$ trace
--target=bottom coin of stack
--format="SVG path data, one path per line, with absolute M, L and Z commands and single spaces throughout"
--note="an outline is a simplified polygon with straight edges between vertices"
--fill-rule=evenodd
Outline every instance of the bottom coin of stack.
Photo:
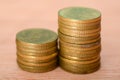
M 24 30 L 20 32 L 16 35 L 17 52 L 17 62 L 20 68 L 26 71 L 33 72 L 47 72 L 52 70 L 56 68 L 57 66 L 57 49 L 58 51 L 57 46 L 57 34 L 49 30 L 45 29 L 27 29 L 29 30 Z

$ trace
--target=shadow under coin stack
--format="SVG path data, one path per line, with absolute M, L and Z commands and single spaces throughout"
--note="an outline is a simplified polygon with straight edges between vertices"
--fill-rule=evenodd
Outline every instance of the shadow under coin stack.
M 100 39 L 101 21 L 101 13 L 98 11 L 94 9 L 81 7 L 71 7 L 69 8 L 65 8 L 60 10 L 58 14 L 58 23 L 59 27 L 58 32 L 59 36 L 60 54 L 59 56 L 60 60 L 59 60 L 61 68 L 62 68 L 67 71 L 74 73 L 77 73 L 84 74 L 93 72 L 99 69 L 100 65 L 100 58 L 101 44 Z
M 45 72 L 55 69 L 57 66 L 57 49 L 58 51 L 57 46 L 57 34 L 49 30 L 45 29 L 27 29 L 29 30 L 24 30 L 20 32 L 16 35 L 17 52 L 17 62 L 20 68 L 21 68 L 26 71 L 33 72 Z

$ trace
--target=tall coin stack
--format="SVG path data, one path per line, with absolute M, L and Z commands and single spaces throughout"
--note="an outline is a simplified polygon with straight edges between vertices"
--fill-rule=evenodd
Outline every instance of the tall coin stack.
M 100 67 L 100 60 L 101 42 L 100 38 L 101 22 L 101 13 L 98 11 L 94 9 L 82 7 L 68 7 L 70 8 L 65 8 L 60 10 L 58 13 L 58 23 L 59 27 L 58 31 L 59 37 L 60 53 L 59 58 L 59 63 L 62 69 L 63 68 L 65 70 L 73 73 L 84 74 L 93 72 L 99 69 Z
M 45 72 L 55 69 L 57 65 L 57 52 L 58 54 L 57 49 L 58 51 L 57 46 L 57 34 L 52 31 L 45 29 L 28 29 L 26 30 L 20 31 L 16 36 L 17 53 L 17 62 L 20 68 L 26 71 L 33 72 Z

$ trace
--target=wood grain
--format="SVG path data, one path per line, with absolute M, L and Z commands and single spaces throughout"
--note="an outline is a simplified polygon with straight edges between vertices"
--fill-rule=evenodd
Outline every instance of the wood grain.
M 120 9 L 119 0 L 109 1 L 111 0 L 103 0 L 105 1 L 99 0 L 92 1 L 90 0 L 58 0 L 31 0 L 0 0 L 0 80 L 119 80 L 120 78 L 120 36 L 120 20 L 119 22 L 120 16 Z M 22 70 L 17 66 L 16 61 L 16 54 L 15 37 L 16 33 L 21 30 L 28 28 L 47 28 L 53 30 L 57 32 L 57 27 L 58 29 L 57 22 L 57 13 L 60 8 L 66 7 L 69 6 L 83 6 L 95 8 L 101 10 L 102 14 L 102 44 L 101 61 L 102 65 L 100 69 L 97 72 L 89 74 L 83 75 L 74 74 L 66 72 L 60 68 L 59 67 L 56 69 L 50 72 L 44 73 L 30 73 Z

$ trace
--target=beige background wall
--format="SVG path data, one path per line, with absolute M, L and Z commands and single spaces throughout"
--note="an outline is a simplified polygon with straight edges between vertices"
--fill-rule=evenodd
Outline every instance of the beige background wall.
M 49 80 L 119 80 L 120 78 L 120 1 L 118 0 L 0 0 L 0 80 Z M 78 75 L 69 73 L 64 71 L 60 68 L 59 67 L 53 71 L 46 73 L 41 74 L 41 73 L 36 74 L 23 71 L 19 69 L 16 63 L 16 55 L 15 40 L 15 36 L 17 32 L 23 29 L 30 28 L 47 28 L 53 30 L 57 32 L 57 27 L 58 29 L 57 22 L 57 14 L 58 10 L 65 7 L 69 7 L 70 6 L 82 6 L 94 8 L 99 9 L 102 13 L 102 50 L 101 54 L 102 58 L 101 57 L 102 66 L 100 70 L 94 73 L 85 75 Z

